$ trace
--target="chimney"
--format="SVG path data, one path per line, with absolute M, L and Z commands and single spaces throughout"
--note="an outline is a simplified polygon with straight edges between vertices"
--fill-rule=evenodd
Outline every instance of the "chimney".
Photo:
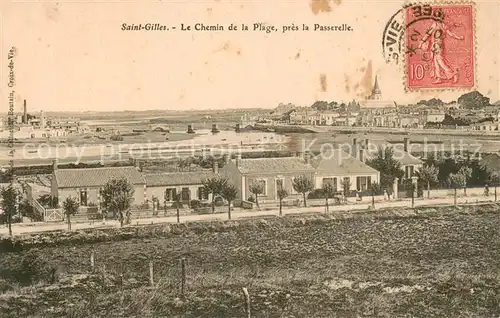
M 404 138 L 404 151 L 407 152 L 408 152 L 410 144 L 410 142 L 409 138 Z
M 27 112 L 27 107 L 26 98 L 24 101 L 24 109 L 22 122 L 23 124 L 27 124 L 28 123 Z
M 212 166 L 213 173 L 218 174 L 219 170 L 218 172 L 219 167 L 218 165 L 218 161 L 214 160 L 213 163 L 213 168 Z
M 237 154 L 236 157 L 236 166 L 238 167 L 240 165 L 242 158 L 241 154 Z
M 309 164 L 310 162 L 310 153 L 311 152 L 307 151 L 304 153 L 304 160 L 306 164 Z
M 134 160 L 134 164 L 137 170 L 141 172 L 142 172 L 142 166 L 140 161 L 136 159 Z
M 53 159 L 52 162 L 53 170 L 54 172 L 58 170 L 58 161 L 57 159 Z
M 45 128 L 45 119 L 43 110 L 41 111 L 40 112 L 40 128 L 43 128 L 41 129 Z
M 219 132 L 218 127 L 217 129 L 217 124 L 212 124 L 212 127 L 211 132 L 214 133 L 214 134 Z
M 364 149 L 360 149 L 359 152 L 359 160 L 364 163 L 365 161 L 365 151 Z

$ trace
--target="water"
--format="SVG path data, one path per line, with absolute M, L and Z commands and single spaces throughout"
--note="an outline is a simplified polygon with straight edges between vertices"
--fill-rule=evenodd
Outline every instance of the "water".
M 176 153 L 180 151 L 185 152 L 192 149 L 199 150 L 206 148 L 214 150 L 223 149 L 230 149 L 235 150 L 241 148 L 264 147 L 269 147 L 284 143 L 287 137 L 276 133 L 264 132 L 247 132 L 237 133 L 233 131 L 221 131 L 217 134 L 213 134 L 208 130 L 199 130 L 193 139 L 178 141 L 149 142 L 126 144 L 128 143 L 120 144 L 113 143 L 97 145 L 73 145 L 62 143 L 55 145 L 41 144 L 34 147 L 28 145 L 16 150 L 14 155 L 14 159 L 33 160 L 48 160 L 56 158 L 63 159 L 79 158 L 100 156 L 104 158 L 111 158 L 120 154 L 139 155 L 149 153 Z M 9 156 L 8 151 L 2 151 L 0 154 L 0 160 L 9 160 Z

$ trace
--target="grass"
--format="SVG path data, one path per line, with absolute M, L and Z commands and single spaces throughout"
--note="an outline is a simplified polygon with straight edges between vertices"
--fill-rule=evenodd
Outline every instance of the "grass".
M 463 207 L 453 213 L 440 213 L 443 208 L 433 208 L 418 216 L 393 215 L 381 218 L 365 216 L 347 218 L 315 217 L 289 217 L 253 221 L 254 226 L 236 226 L 220 231 L 212 222 L 205 226 L 206 230 L 180 231 L 176 235 L 77 245 L 63 245 L 16 253 L 3 253 L 0 257 L 0 268 L 14 268 L 26 253 L 36 253 L 59 267 L 62 279 L 55 285 L 17 287 L 0 295 L 0 316 L 48 317 L 53 316 L 80 317 L 84 316 L 105 317 L 245 317 L 241 288 L 247 287 L 251 296 L 252 317 L 347 317 L 370 316 L 393 317 L 457 317 L 498 316 L 500 312 L 500 236 L 498 230 L 500 223 L 498 211 Z M 180 293 L 181 270 L 179 261 L 184 257 L 187 263 L 185 299 Z M 149 287 L 149 260 L 154 262 L 155 287 Z M 96 272 L 90 273 L 90 254 L 95 251 Z

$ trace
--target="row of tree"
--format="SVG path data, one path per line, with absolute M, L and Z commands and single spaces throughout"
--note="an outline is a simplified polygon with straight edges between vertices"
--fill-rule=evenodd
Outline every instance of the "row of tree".
M 480 165 L 477 160 L 472 160 L 469 156 L 462 160 L 458 160 L 450 156 L 437 157 L 430 154 L 424 161 L 423 167 L 416 171 L 415 175 L 418 179 L 418 183 L 419 187 L 425 187 L 429 197 L 431 187 L 437 186 L 446 188 L 446 187 L 454 189 L 456 194 L 456 189 L 464 189 L 464 193 L 467 194 L 467 186 L 483 186 L 492 185 L 496 188 L 500 183 L 500 173 L 493 171 L 489 171 Z M 366 162 L 368 165 L 380 172 L 380 186 L 390 194 L 392 193 L 394 182 L 397 177 L 401 181 L 405 174 L 399 161 L 394 158 L 394 150 L 389 147 L 384 148 L 379 148 L 377 155 L 372 159 Z

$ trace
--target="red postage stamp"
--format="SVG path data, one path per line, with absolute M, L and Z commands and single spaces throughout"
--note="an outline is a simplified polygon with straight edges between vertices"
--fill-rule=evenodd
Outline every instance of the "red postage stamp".
M 475 61 L 474 8 L 472 4 L 441 4 L 439 5 L 415 5 L 405 9 L 406 29 L 405 35 L 406 57 L 406 89 L 443 89 L 458 88 L 467 89 L 475 87 Z

